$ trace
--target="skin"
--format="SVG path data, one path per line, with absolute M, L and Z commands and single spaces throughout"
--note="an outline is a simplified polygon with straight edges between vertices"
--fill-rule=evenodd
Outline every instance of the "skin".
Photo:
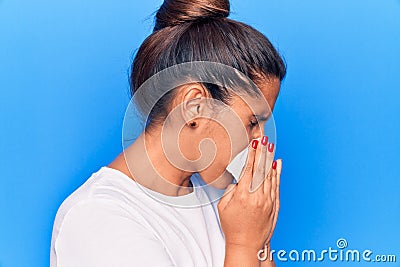
M 247 144 L 253 139 L 262 137 L 262 127 L 265 121 L 257 120 L 254 115 L 267 117 L 272 111 L 279 93 L 280 85 L 279 79 L 272 77 L 258 80 L 257 84 L 270 108 L 266 108 L 266 103 L 252 98 L 246 99 L 234 96 L 229 106 L 236 115 L 235 119 L 230 118 L 217 121 L 210 119 L 207 102 L 211 97 L 208 92 L 202 85 L 197 83 L 185 85 L 179 88 L 171 104 L 170 116 L 165 120 L 163 129 L 161 124 L 151 128 L 151 131 L 144 133 L 130 146 L 107 166 L 122 172 L 132 179 L 150 189 L 166 195 L 177 196 L 192 192 L 190 178 L 193 173 L 198 172 L 207 184 L 226 190 L 218 205 L 220 219 L 226 242 L 225 266 L 275 266 L 274 262 L 269 260 L 261 262 L 257 259 L 257 252 L 270 240 L 275 227 L 279 208 L 279 183 L 282 164 L 282 159 L 277 159 L 277 169 L 270 168 L 265 163 L 274 156 L 274 152 L 268 152 L 267 147 L 259 143 L 256 150 Z M 249 154 L 246 166 L 237 185 L 232 184 L 232 176 L 224 170 L 233 157 L 247 145 Z M 239 121 L 243 126 L 240 131 L 227 131 L 230 122 L 235 126 Z M 263 182 L 253 191 L 249 190 L 253 178 L 258 178 Z M 170 163 L 171 157 L 167 158 L 165 151 L 183 156 L 172 158 L 174 162 Z M 195 127 L 188 126 L 191 121 L 197 122 Z M 161 137 L 161 133 L 167 137 L 164 141 Z M 214 142 L 204 142 L 205 138 Z M 231 153 L 233 148 L 240 147 Z M 166 143 L 165 140 L 174 140 Z M 270 170 L 267 174 L 266 167 Z M 228 142 L 233 139 L 233 143 Z

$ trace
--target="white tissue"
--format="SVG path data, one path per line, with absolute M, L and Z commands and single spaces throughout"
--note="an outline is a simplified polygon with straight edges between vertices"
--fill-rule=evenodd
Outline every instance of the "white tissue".
M 234 157 L 234 158 L 228 165 L 226 169 L 229 173 L 230 172 L 236 181 L 236 183 L 239 181 L 240 177 L 240 175 L 246 163 L 246 161 L 248 153 L 248 147 L 247 147 Z
M 241 173 L 246 164 L 248 153 L 248 145 L 247 147 L 236 155 L 228 165 L 226 169 L 229 173 L 230 172 L 236 181 L 237 182 L 239 181 Z M 260 143 L 261 138 L 257 138 L 257 139 Z

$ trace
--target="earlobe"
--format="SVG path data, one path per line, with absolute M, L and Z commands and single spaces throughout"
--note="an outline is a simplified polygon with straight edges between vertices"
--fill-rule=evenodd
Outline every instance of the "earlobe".
M 189 127 L 193 128 L 197 128 L 198 125 L 196 121 L 192 121 L 188 124 L 189 126 Z

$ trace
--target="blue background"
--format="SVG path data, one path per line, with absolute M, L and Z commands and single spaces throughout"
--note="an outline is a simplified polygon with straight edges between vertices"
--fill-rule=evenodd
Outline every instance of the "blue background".
M 284 56 L 288 64 L 288 73 L 274 111 L 277 128 L 277 157 L 283 159 L 280 218 L 273 241 L 273 248 L 291 250 L 336 248 L 336 240 L 341 237 L 346 238 L 350 249 L 369 249 L 378 254 L 397 254 L 397 263 L 377 264 L 381 266 L 400 266 L 400 141 L 400 1 L 396 0 L 330 0 L 324 1 L 232 0 L 232 17 L 246 22 L 266 34 Z M 153 0 L 139 1 L 52 1 L 46 0 L 32 1 L 2 0 L 0 4 L 0 152 L 0 266 L 48 266 L 52 225 L 57 209 L 63 200 L 89 177 L 91 173 L 110 162 L 121 150 L 121 131 L 124 112 L 129 100 L 128 89 L 128 70 L 134 52 L 152 29 L 152 14 L 162 2 Z M 339 266 L 356 265 L 337 262 L 309 263 L 277 262 L 279 266 Z

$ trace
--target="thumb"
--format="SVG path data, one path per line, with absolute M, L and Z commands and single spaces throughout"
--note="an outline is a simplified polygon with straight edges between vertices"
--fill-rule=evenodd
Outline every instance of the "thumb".
M 221 210 L 225 209 L 225 208 L 232 198 L 236 189 L 236 184 L 229 184 L 226 189 L 218 204 L 218 209 Z

